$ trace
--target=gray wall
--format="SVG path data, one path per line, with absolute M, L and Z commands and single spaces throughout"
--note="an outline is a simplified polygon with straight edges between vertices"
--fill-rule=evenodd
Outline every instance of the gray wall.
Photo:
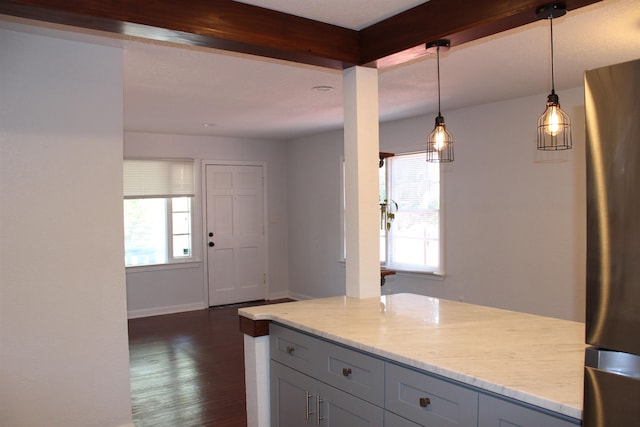
M 537 118 L 544 109 L 546 94 L 445 112 L 448 127 L 454 135 L 456 161 L 443 167 L 443 202 L 446 276 L 440 280 L 417 275 L 398 275 L 388 278 L 383 293 L 410 292 L 580 321 L 584 319 L 585 243 L 585 173 L 583 88 L 559 92 L 562 105 L 572 116 L 574 150 L 552 153 L 538 152 L 535 148 Z M 342 133 L 334 132 L 289 142 L 289 210 L 291 214 L 289 264 L 290 290 L 293 295 L 316 297 L 344 294 L 344 273 L 340 259 L 340 167 L 342 148 Z M 433 126 L 433 116 L 381 124 L 380 151 L 403 152 L 423 149 L 424 140 Z
M 535 127 L 538 116 L 544 108 L 546 94 L 446 112 L 445 116 L 456 141 L 456 162 L 443 166 L 443 206 L 445 250 L 445 277 L 440 279 L 402 273 L 388 278 L 382 293 L 410 292 L 580 321 L 584 319 L 585 213 L 583 88 L 560 92 L 563 107 L 572 115 L 574 149 L 566 152 L 548 153 L 535 151 Z M 197 159 L 266 161 L 268 168 L 269 295 L 272 299 L 287 296 L 300 299 L 342 295 L 345 291 L 345 271 L 341 256 L 341 167 L 343 156 L 343 133 L 335 131 L 284 142 L 126 133 L 125 155 L 129 157 L 193 157 Z M 127 274 L 129 312 L 131 317 L 200 308 L 207 306 L 201 262 L 189 268 L 131 271 Z M 433 125 L 433 116 L 415 118 L 381 124 L 380 150 L 400 153 L 423 149 L 423 141 Z

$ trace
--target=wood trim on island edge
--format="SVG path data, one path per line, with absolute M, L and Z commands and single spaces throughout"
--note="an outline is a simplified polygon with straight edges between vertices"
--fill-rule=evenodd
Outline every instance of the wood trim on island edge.
M 269 335 L 269 328 L 270 320 L 255 320 L 239 315 L 239 328 L 241 332 L 252 337 L 258 337 L 265 336 Z

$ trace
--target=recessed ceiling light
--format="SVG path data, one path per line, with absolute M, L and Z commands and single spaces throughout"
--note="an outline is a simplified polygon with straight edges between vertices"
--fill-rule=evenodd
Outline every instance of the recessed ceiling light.
M 202 126 L 205 127 L 213 127 L 216 125 L 213 123 L 203 123 Z
M 335 88 L 331 86 L 323 85 L 318 86 L 312 87 L 312 90 L 320 92 L 330 92 L 334 90 L 335 90 Z

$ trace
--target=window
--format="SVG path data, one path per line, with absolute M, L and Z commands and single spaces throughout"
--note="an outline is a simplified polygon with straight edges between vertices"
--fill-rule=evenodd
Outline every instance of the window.
M 194 191 L 194 182 L 193 161 L 171 160 L 124 160 L 124 217 L 125 239 L 125 263 L 126 267 L 135 266 L 165 264 L 189 260 L 193 259 L 192 242 L 192 222 Z
M 380 260 L 382 265 L 388 268 L 399 270 L 438 273 L 442 273 L 440 227 L 440 172 L 438 163 L 427 163 L 424 152 L 392 156 L 386 159 L 383 167 L 379 169 L 380 177 L 380 203 L 387 201 L 388 209 L 395 214 L 388 230 L 382 217 L 380 231 Z

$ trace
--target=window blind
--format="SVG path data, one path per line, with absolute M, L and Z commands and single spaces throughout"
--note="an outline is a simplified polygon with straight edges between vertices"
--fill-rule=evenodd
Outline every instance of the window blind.
M 182 197 L 193 197 L 195 192 L 194 187 L 194 160 L 135 160 L 125 159 L 123 164 L 124 198 L 141 198 Z

